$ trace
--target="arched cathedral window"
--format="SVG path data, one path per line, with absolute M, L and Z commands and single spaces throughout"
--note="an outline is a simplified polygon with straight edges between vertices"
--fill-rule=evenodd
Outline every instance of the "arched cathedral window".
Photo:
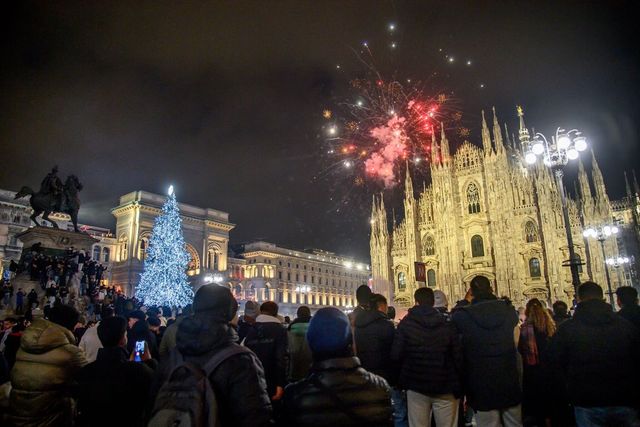
M 467 188 L 467 193 L 468 213 L 471 214 L 480 213 L 480 197 L 478 188 L 475 183 L 470 183 Z
M 481 257 L 485 255 L 484 250 L 483 238 L 479 235 L 474 235 L 471 239 L 471 243 L 472 257 Z
M 434 240 L 432 236 L 427 236 L 425 239 L 423 247 L 423 251 L 425 256 L 431 256 L 435 255 L 435 244 Z
M 401 291 L 406 289 L 406 276 L 404 272 L 399 272 L 397 278 L 398 276 L 398 289 L 401 290 Z
M 527 243 L 536 242 L 539 240 L 537 227 L 533 221 L 528 221 L 525 226 L 525 238 Z
M 540 262 L 538 258 L 531 258 L 529 261 L 529 265 L 530 277 L 534 278 L 538 278 L 541 277 L 541 271 Z
M 428 287 L 435 287 L 436 285 L 436 275 L 435 270 L 431 269 L 430 268 L 427 272 L 427 283 Z

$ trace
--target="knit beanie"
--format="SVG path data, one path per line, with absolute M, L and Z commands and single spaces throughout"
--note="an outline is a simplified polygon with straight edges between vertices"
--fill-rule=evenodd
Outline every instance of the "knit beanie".
M 439 290 L 435 290 L 434 293 L 434 308 L 446 308 L 448 305 L 448 301 L 446 295 L 443 291 Z
M 228 288 L 214 284 L 201 286 L 195 294 L 193 305 L 193 310 L 196 315 L 204 313 L 209 313 L 221 316 L 223 321 L 231 321 L 235 315 L 238 305 L 236 300 L 231 292 Z
M 348 355 L 352 341 L 352 335 L 350 323 L 348 317 L 341 311 L 332 307 L 326 307 L 317 311 L 310 321 L 307 332 L 307 340 L 315 360 L 344 356 Z
M 256 318 L 260 313 L 259 306 L 256 302 L 250 300 L 245 303 L 244 311 L 244 315 L 252 318 Z

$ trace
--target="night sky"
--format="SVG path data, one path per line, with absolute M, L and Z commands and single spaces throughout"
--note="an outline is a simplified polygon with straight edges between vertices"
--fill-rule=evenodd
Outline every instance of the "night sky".
M 632 2 L 447 2 L 293 1 L 246 2 L 93 2 L 75 3 L 15 1 L 3 4 L 0 85 L 0 136 L 3 162 L 0 171 L 0 188 L 17 190 L 23 185 L 36 186 L 54 163 L 59 165 L 62 177 L 75 172 L 83 182 L 81 222 L 114 228 L 110 210 L 122 194 L 138 189 L 162 193 L 172 183 L 181 202 L 228 211 L 237 228 L 231 234 L 234 243 L 260 238 L 297 248 L 316 247 L 368 258 L 368 220 L 370 195 L 363 188 L 351 188 L 344 176 L 326 174 L 327 162 L 322 113 L 348 94 L 343 90 L 351 78 L 365 75 L 353 52 L 366 40 L 380 60 L 380 71 L 403 78 L 428 79 L 430 86 L 454 95 L 474 142 L 480 144 L 480 110 L 496 107 L 500 120 L 516 130 L 515 104 L 523 104 L 527 124 L 549 135 L 559 126 L 581 128 L 596 153 L 612 198 L 624 196 L 623 169 L 637 168 L 639 127 L 638 28 Z M 397 41 L 397 48 L 389 52 L 389 40 Z M 395 34 L 389 34 L 388 23 L 396 24 Z M 462 139 L 450 134 L 454 147 Z M 450 64 L 444 54 L 457 59 Z

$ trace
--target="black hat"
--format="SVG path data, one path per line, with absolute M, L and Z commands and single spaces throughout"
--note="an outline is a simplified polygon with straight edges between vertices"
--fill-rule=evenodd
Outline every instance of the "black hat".
M 193 310 L 196 315 L 206 312 L 218 313 L 222 315 L 225 321 L 231 321 L 237 312 L 238 305 L 236 300 L 228 288 L 214 284 L 201 286 L 196 293 L 193 304 Z
M 136 319 L 143 321 L 146 319 L 146 316 L 144 312 L 140 310 L 134 310 L 130 312 L 129 312 L 127 316 L 127 319 L 133 318 Z

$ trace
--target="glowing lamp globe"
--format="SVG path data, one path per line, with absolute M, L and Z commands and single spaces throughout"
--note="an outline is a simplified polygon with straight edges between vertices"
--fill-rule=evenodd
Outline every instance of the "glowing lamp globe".
M 526 152 L 525 159 L 526 163 L 530 164 L 534 164 L 535 163 L 537 159 L 536 155 L 532 152 L 528 152 L 527 154 Z
M 610 226 L 604 226 L 603 229 L 603 233 L 607 236 L 611 235 L 612 234 L 612 230 Z
M 613 234 L 617 234 L 619 232 L 619 228 L 616 226 L 612 226 L 611 229 L 611 233 Z
M 558 136 L 557 144 L 558 148 L 562 150 L 566 150 L 570 145 L 571 143 L 571 139 L 565 134 Z
M 567 151 L 567 156 L 570 160 L 574 160 L 578 158 L 579 157 L 579 153 L 576 149 L 572 148 Z
M 173 185 L 170 185 L 168 189 L 168 194 L 169 196 L 173 195 L 174 191 Z
M 581 136 L 574 137 L 574 141 L 575 149 L 580 152 L 586 150 L 587 146 L 587 142 L 585 137 Z
M 537 155 L 541 155 L 544 151 L 544 147 L 543 143 L 539 140 L 534 140 L 534 143 L 531 149 L 534 154 Z

